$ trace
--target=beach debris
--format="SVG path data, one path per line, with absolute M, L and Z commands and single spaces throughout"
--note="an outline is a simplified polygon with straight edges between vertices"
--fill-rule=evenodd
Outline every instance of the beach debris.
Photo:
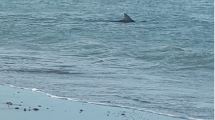
M 38 111 L 40 109 L 36 108 L 33 108 L 34 111 Z
M 81 113 L 85 110 L 82 109 L 80 109 L 80 113 Z
M 110 111 L 107 111 L 107 116 L 111 115 L 110 114 Z
M 13 105 L 13 103 L 11 102 L 6 102 L 7 105 L 10 106 L 8 105 Z
M 125 116 L 125 111 L 122 112 L 124 113 L 121 113 L 122 116 Z
M 15 107 L 15 109 L 19 109 L 19 107 Z

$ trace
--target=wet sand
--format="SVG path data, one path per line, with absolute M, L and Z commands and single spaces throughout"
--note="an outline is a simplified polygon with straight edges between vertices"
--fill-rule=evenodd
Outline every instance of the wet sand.
M 65 100 L 52 98 L 42 93 L 29 90 L 0 85 L 0 119 L 3 120 L 178 120 L 180 119 L 168 116 L 160 115 L 148 112 L 145 112 L 134 110 L 123 108 L 114 107 L 98 105 L 86 103 Z

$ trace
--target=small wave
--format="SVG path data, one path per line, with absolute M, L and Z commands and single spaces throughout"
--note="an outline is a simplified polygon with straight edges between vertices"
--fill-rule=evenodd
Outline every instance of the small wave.
M 131 100 L 143 103 L 148 103 L 146 104 L 152 103 L 150 101 L 138 99 L 139 98 L 134 98 L 127 96 L 121 96 L 117 95 L 117 97 L 119 97 L 125 99 Z
M 207 69 L 212 69 L 213 71 L 213 67 L 209 65 L 198 65 L 200 64 L 193 66 L 184 66 L 172 69 L 172 70 L 176 71 L 189 70 L 194 70 Z
M 165 46 L 163 47 L 162 47 L 150 50 L 147 52 L 166 52 L 171 51 L 171 52 L 175 51 L 176 52 L 185 51 L 185 49 L 180 47 L 174 46 Z
M 159 115 L 171 117 L 176 118 L 178 118 L 190 120 L 202 120 L 204 119 L 200 119 L 187 116 L 182 116 L 176 115 L 165 113 L 155 111 L 144 108 L 140 108 L 127 106 L 120 105 L 116 105 L 105 103 L 93 102 L 89 101 L 85 101 L 74 98 L 64 97 L 53 95 L 42 91 L 42 90 L 35 88 L 33 88 L 19 87 L 9 84 L 5 84 L 9 86 L 9 87 L 21 89 L 30 90 L 33 92 L 38 92 L 46 95 L 51 98 L 58 99 L 73 101 L 78 102 L 86 103 L 90 104 L 99 105 L 113 107 L 123 108 L 132 110 L 136 110 L 142 112 L 146 112 Z
M 159 51 L 167 52 L 165 51 L 185 51 L 183 48 L 174 46 L 167 46 L 163 48 Z

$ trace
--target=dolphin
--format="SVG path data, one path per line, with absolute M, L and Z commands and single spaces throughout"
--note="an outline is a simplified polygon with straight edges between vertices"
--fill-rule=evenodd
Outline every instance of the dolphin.
M 124 14 L 124 18 L 122 20 L 112 21 L 110 22 L 119 22 L 126 23 L 135 22 L 132 18 L 125 13 Z
M 87 20 L 85 21 L 92 22 L 119 22 L 126 23 L 135 22 L 132 18 L 125 13 L 124 14 L 124 18 L 121 20 L 109 21 L 111 20 Z M 145 21 L 144 20 L 144 22 L 145 22 Z
M 128 23 L 131 22 L 135 22 L 132 18 L 125 13 L 124 14 L 124 18 L 121 20 L 115 22 L 119 22 Z

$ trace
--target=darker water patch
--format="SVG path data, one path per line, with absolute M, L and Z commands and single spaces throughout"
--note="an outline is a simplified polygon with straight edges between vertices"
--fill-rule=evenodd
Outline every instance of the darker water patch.
M 39 68 L 41 69 L 10 69 L 2 70 L 0 71 L 12 72 L 25 73 L 40 74 L 74 74 L 72 75 L 78 74 L 76 75 L 80 74 L 84 74 L 85 73 L 77 72 L 72 72 L 65 70 L 51 69 L 45 69 Z

